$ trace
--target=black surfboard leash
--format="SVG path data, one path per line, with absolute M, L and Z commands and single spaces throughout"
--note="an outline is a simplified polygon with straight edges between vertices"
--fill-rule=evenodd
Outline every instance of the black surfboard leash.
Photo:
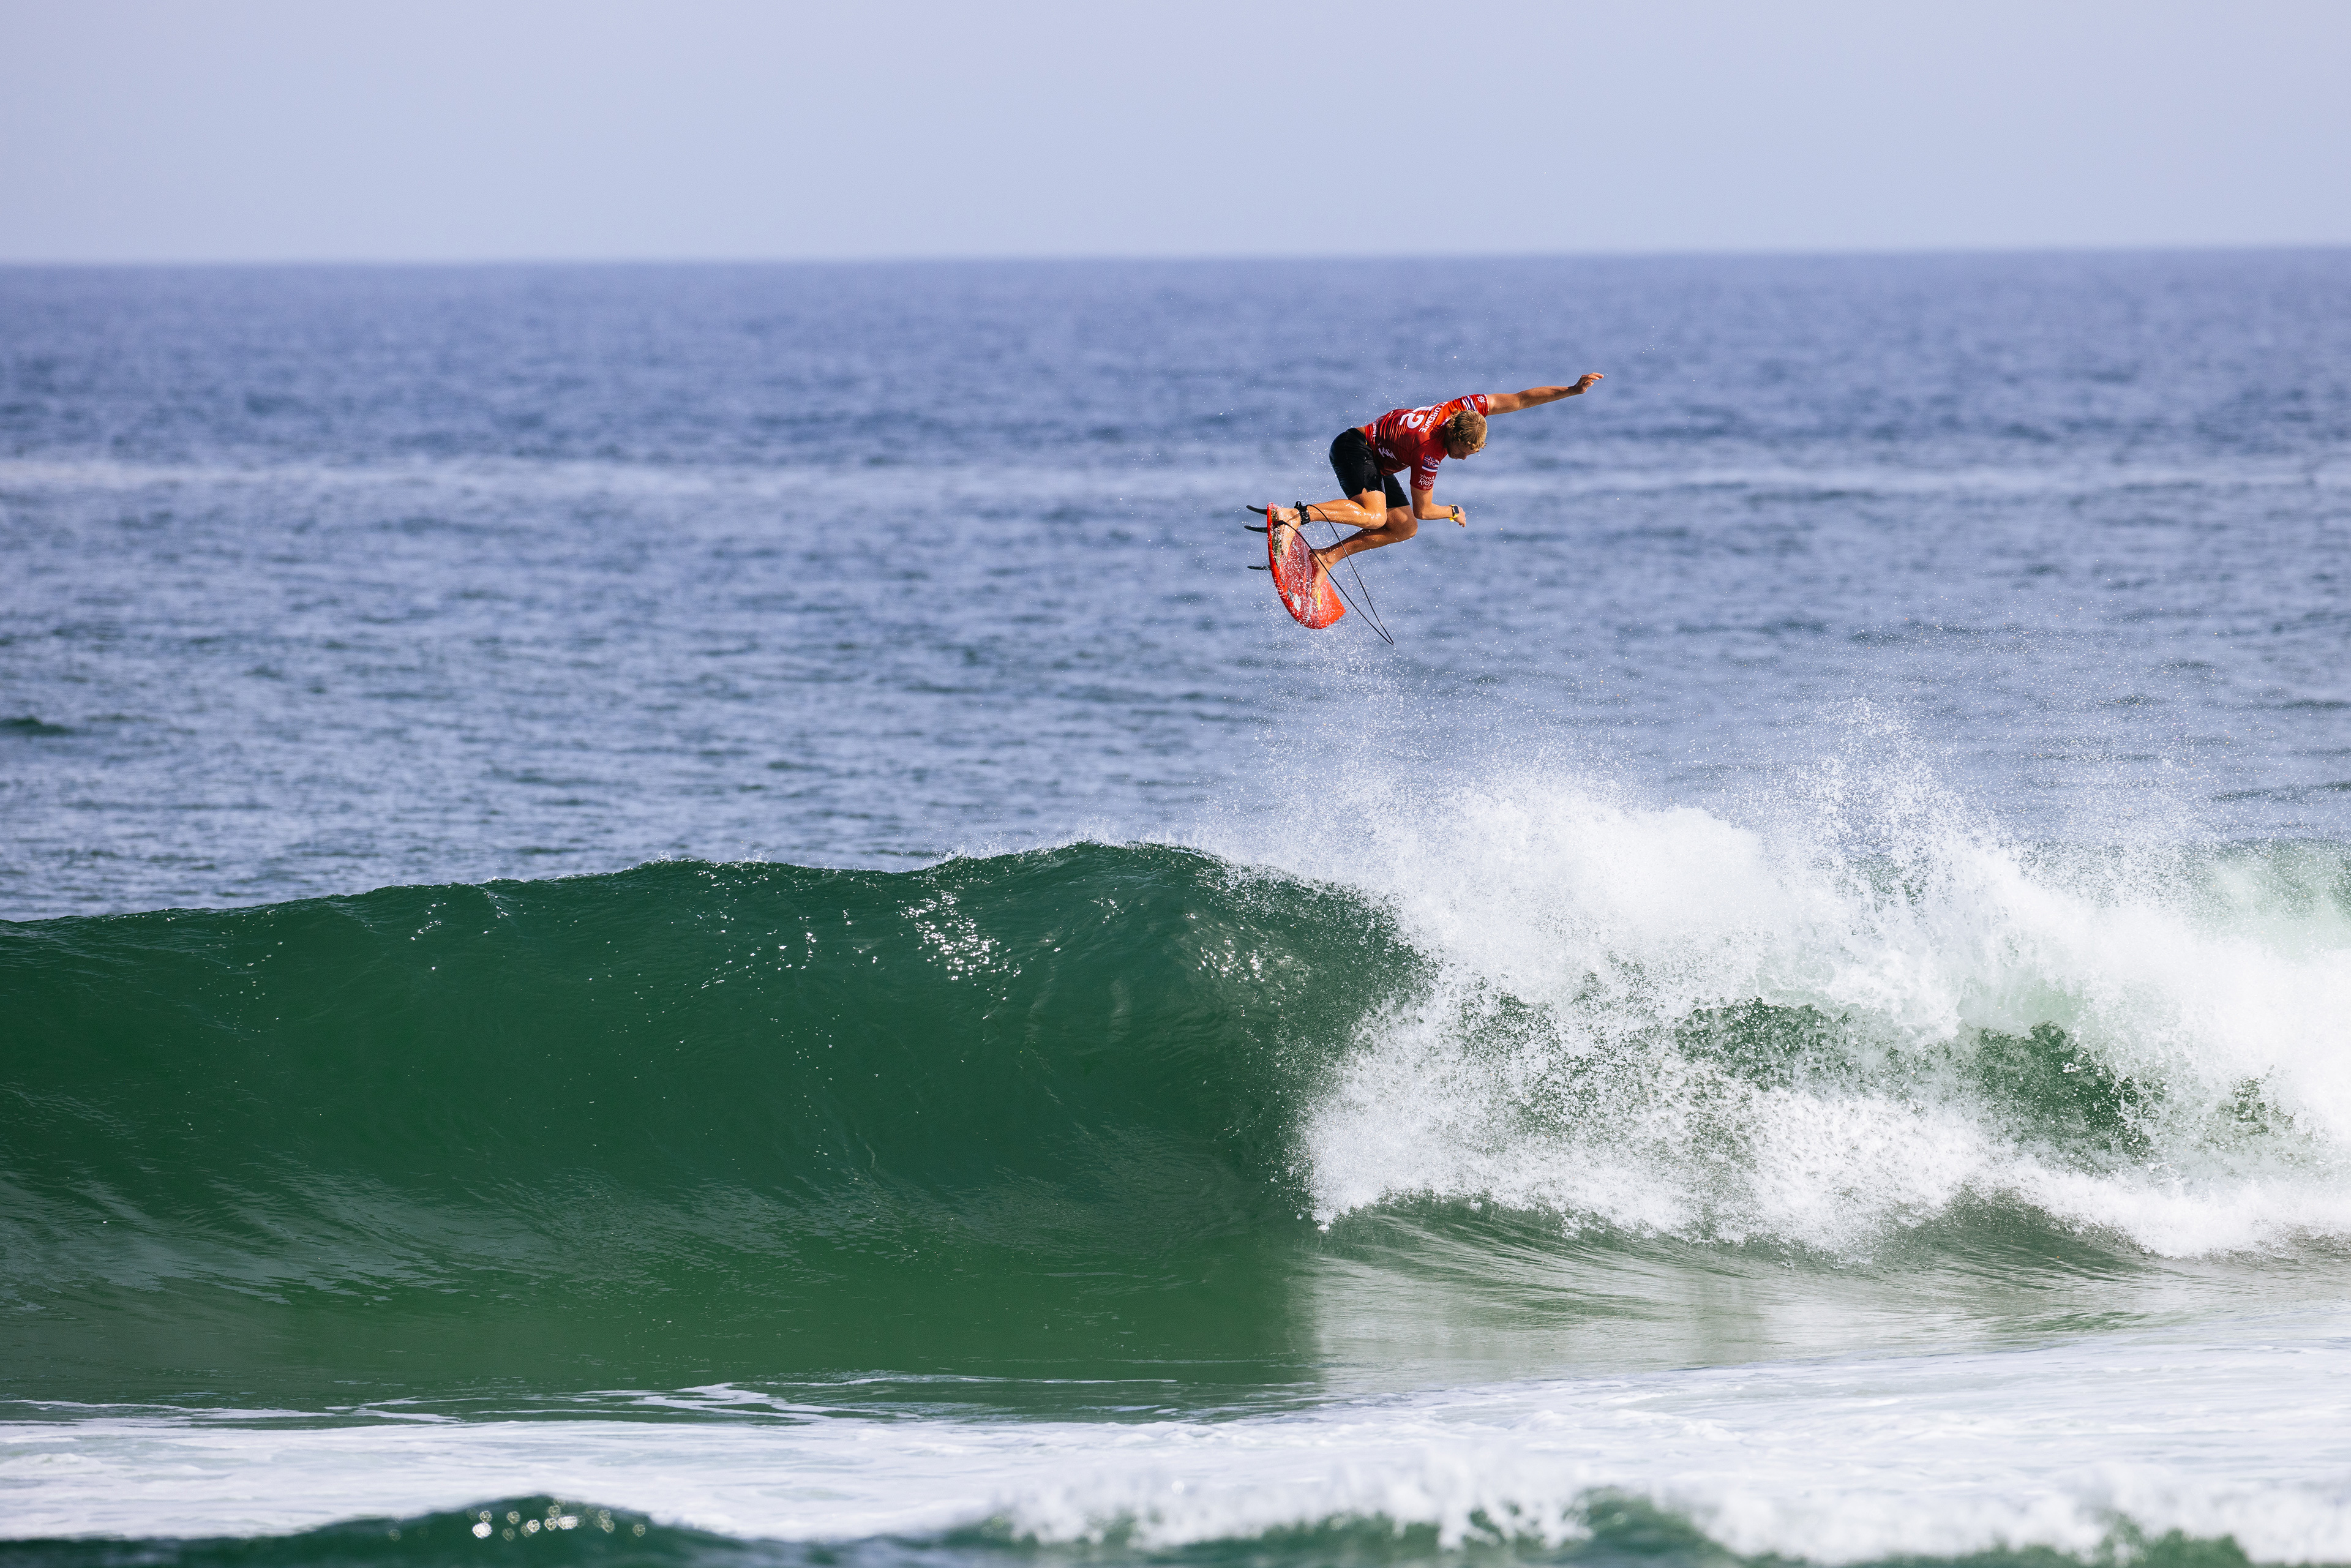
M 1334 573 L 1329 573 L 1333 585 L 1351 608 L 1356 609 L 1364 621 L 1390 646 L 1395 646 L 1395 639 L 1385 627 L 1353 558 L 1350 556 L 1344 562 L 1354 580 L 1356 591 L 1363 597 L 1360 606 Z M 1305 524 L 1308 520 L 1322 522 L 1331 531 L 1332 543 L 1338 542 L 1340 526 L 1329 519 L 1311 518 L 1308 505 L 1301 501 L 1297 505 L 1298 526 L 1302 536 Z

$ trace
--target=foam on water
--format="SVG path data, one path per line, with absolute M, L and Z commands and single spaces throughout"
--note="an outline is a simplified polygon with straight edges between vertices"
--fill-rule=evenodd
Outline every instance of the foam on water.
M 2085 1553 L 2124 1519 L 2147 1531 L 2234 1537 L 2257 1561 L 2331 1561 L 2351 1556 L 2351 1444 L 2338 1416 L 2351 1386 L 2351 1319 L 2237 1322 L 2191 1338 L 2123 1337 L 2009 1354 L 1751 1366 L 1458 1389 L 1229 1420 L 1130 1423 L 882 1421 L 778 1410 L 778 1422 L 371 1422 L 327 1429 L 129 1418 L 0 1427 L 0 1483 L 13 1535 L 214 1536 L 287 1531 L 357 1515 L 402 1516 L 538 1490 L 739 1536 L 831 1542 L 982 1527 L 1000 1540 L 1171 1547 L 1335 1523 L 1433 1529 L 1445 1547 L 1493 1539 L 1564 1542 L 1580 1537 L 1595 1495 L 1639 1497 L 1683 1516 L 1729 1549 L 1834 1563 L 2037 1545 Z
M 1646 808 L 1565 768 L 1491 768 L 1271 851 L 1288 869 L 1348 883 L 1393 908 L 1436 976 L 1417 999 L 1378 1019 L 1308 1119 L 1302 1140 L 1324 1220 L 1395 1198 L 1424 1196 L 1555 1211 L 1570 1223 L 1713 1240 L 1762 1239 L 1847 1252 L 1971 1199 L 2031 1211 L 2172 1257 L 2270 1248 L 2351 1234 L 2351 943 L 2343 856 L 2332 848 L 2066 852 L 2014 844 L 1951 797 L 1878 726 L 1886 757 L 1867 770 L 1838 758 L 1736 822 L 1707 810 Z

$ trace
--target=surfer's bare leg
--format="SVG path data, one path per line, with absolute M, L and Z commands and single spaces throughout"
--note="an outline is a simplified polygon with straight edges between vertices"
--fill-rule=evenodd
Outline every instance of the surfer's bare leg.
M 1327 569 L 1353 555 L 1411 538 L 1417 533 L 1418 522 L 1406 510 L 1389 508 L 1384 525 L 1374 528 L 1364 528 L 1332 545 L 1313 550 L 1318 561 Z
M 1301 519 L 1296 508 L 1280 508 L 1280 521 L 1312 520 L 1332 522 L 1344 527 L 1376 528 L 1384 525 L 1389 514 L 1384 495 L 1378 491 L 1373 491 L 1354 499 L 1343 497 L 1306 505 L 1306 517 Z
M 1311 519 L 1357 528 L 1358 531 L 1334 543 L 1313 550 L 1315 557 L 1326 569 L 1354 554 L 1414 538 L 1418 525 L 1410 509 L 1388 506 L 1384 492 L 1372 489 L 1353 498 L 1311 504 L 1306 509 Z

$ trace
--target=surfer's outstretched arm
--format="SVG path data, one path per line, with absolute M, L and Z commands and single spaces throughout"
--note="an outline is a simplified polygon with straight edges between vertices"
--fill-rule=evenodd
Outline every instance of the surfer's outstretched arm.
M 1599 372 L 1587 372 L 1571 385 L 1534 387 L 1519 392 L 1489 394 L 1487 413 L 1497 414 L 1538 406 L 1585 392 L 1604 377 Z

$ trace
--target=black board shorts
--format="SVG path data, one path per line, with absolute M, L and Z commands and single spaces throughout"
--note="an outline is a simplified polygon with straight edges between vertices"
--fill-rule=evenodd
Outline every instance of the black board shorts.
M 1351 426 L 1341 433 L 1331 444 L 1328 456 L 1343 495 L 1352 498 L 1374 488 L 1383 490 L 1389 507 L 1405 507 L 1408 502 L 1404 489 L 1395 475 L 1382 475 L 1374 447 L 1360 428 Z

